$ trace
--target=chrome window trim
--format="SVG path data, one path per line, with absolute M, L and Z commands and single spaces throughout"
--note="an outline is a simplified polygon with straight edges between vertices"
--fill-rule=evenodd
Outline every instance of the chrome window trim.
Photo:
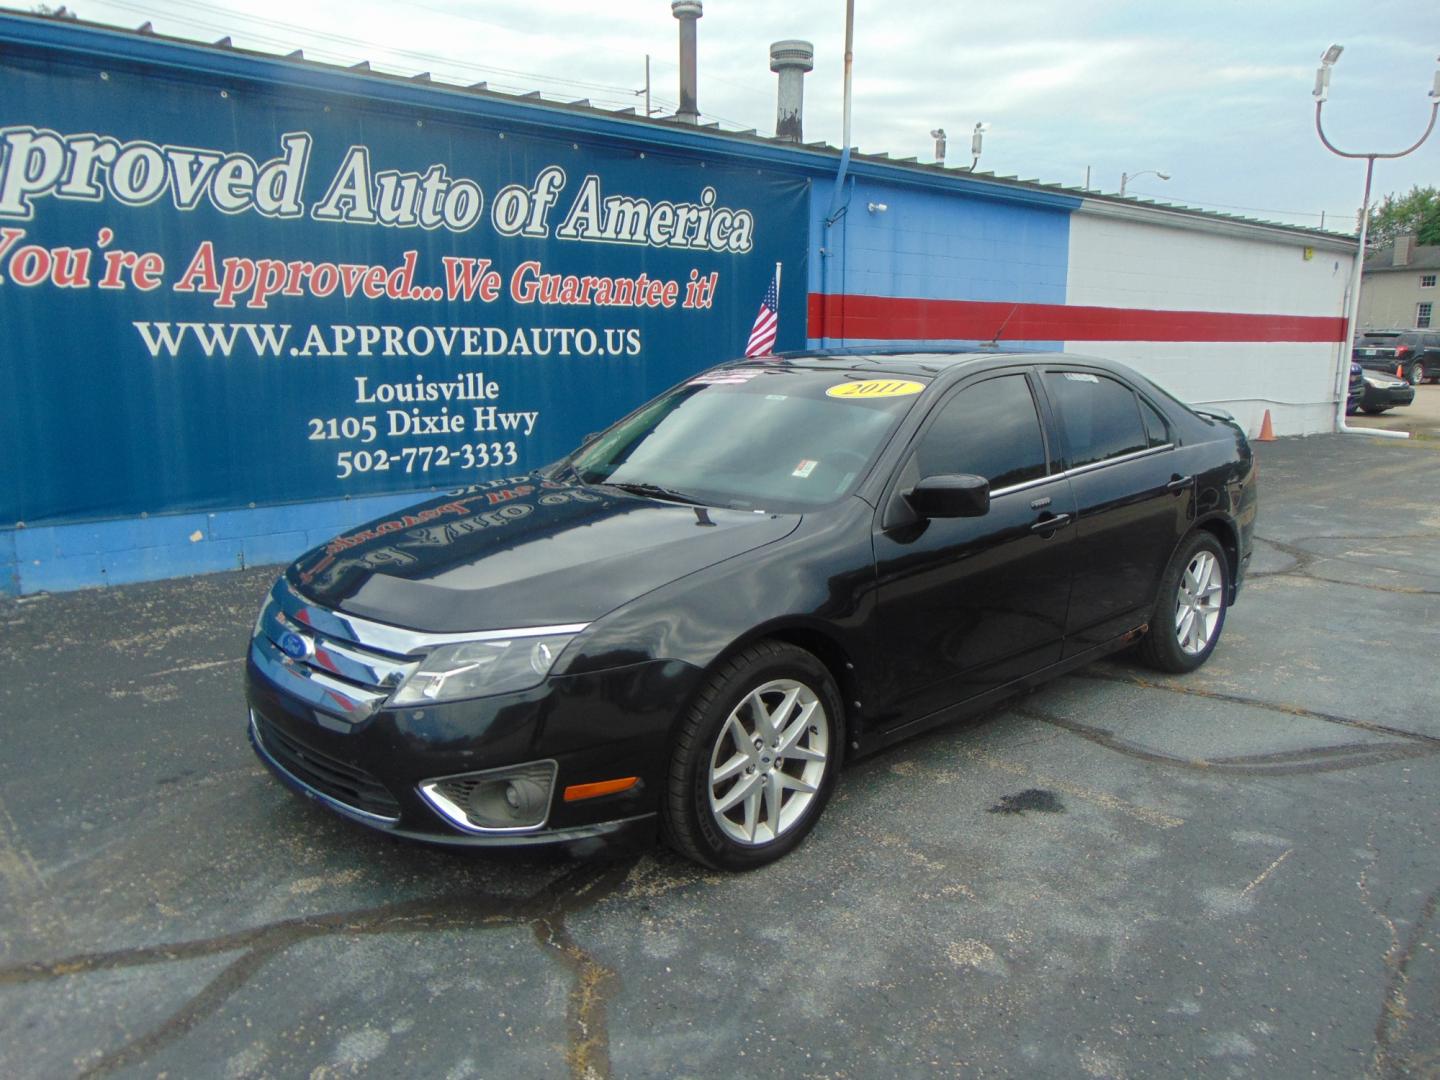
M 1174 449 L 1174 443 L 1168 443 L 1157 447 L 1152 447 L 1055 473 L 1018 484 L 994 490 L 990 493 L 992 498 L 998 497 L 1025 490 L 1047 483 L 1091 472 L 1114 465 L 1123 463 Z
M 991 498 L 998 497 L 1026 490 L 1065 478 L 1069 473 L 1062 472 L 1051 474 L 1031 480 L 991 491 Z
M 1070 476 L 1078 475 L 1098 470 L 1113 465 L 1135 460 L 1175 448 L 1173 443 L 1168 443 L 1161 446 L 1144 448 L 1145 449 L 1091 463 L 1068 470 L 1065 475 Z
M 306 600 L 282 577 L 280 583 L 296 606 L 323 612 L 337 620 L 351 632 L 354 643 L 398 656 L 405 656 L 440 645 L 572 634 L 583 632 L 590 624 L 580 623 L 447 633 L 430 633 L 410 630 L 322 607 Z M 328 638 L 334 637 L 319 626 L 306 628 Z M 282 602 L 281 609 L 289 615 L 288 607 Z

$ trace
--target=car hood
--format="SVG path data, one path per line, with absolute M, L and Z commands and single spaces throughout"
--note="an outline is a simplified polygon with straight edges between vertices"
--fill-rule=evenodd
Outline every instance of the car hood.
M 696 571 L 783 538 L 797 527 L 801 516 L 695 506 L 636 496 L 606 488 L 565 484 L 527 476 L 455 491 L 347 532 L 301 557 L 286 573 L 295 589 L 323 606 L 392 625 L 438 633 L 591 622 L 629 600 Z

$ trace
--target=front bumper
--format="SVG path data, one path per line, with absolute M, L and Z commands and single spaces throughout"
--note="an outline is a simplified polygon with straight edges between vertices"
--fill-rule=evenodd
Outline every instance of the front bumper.
M 381 708 L 355 723 L 343 713 L 320 709 L 274 682 L 252 648 L 246 675 L 250 741 L 260 759 L 290 788 L 355 822 L 399 836 L 447 845 L 497 847 L 561 844 L 580 849 L 606 844 L 653 841 L 668 762 L 669 735 L 674 721 L 698 684 L 699 670 L 677 661 L 649 661 L 580 676 L 553 676 L 534 690 L 416 708 Z M 422 781 L 542 760 L 555 760 L 557 769 L 545 823 L 533 829 L 496 831 L 460 828 L 437 811 L 419 791 Z M 640 781 L 630 790 L 576 802 L 563 801 L 566 786 L 637 775 Z
M 1415 388 L 1408 383 L 1401 383 L 1397 380 L 1398 385 L 1379 387 L 1366 383 L 1361 400 L 1361 408 L 1386 408 L 1407 406 L 1413 403 L 1415 396 Z

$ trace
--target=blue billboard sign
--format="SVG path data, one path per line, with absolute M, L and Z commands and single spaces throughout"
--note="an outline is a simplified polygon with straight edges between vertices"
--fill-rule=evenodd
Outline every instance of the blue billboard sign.
M 143 64 L 6 51 L 0 72 L 0 523 L 48 523 L 452 487 L 521 472 L 562 455 L 583 436 L 696 370 L 740 353 L 777 264 L 785 265 L 779 348 L 804 345 L 806 179 L 679 149 L 646 151 L 586 128 L 521 123 L 486 112 L 485 100 L 436 90 L 434 109 L 306 87 L 149 69 Z

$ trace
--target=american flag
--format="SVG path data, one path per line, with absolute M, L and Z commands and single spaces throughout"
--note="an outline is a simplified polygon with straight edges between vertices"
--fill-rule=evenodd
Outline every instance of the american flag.
M 744 353 L 745 357 L 751 357 L 767 355 L 771 352 L 776 340 L 778 321 L 778 291 L 779 269 L 777 265 L 776 274 L 772 279 L 762 301 Z

